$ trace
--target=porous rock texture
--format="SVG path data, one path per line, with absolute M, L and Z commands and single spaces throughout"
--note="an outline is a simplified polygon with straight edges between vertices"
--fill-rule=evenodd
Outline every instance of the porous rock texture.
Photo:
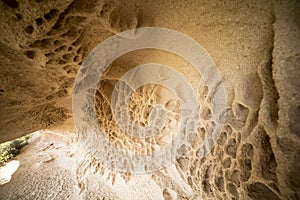
M 283 1 L 149 1 L 65 0 L 61 1 L 25 0 L 1 0 L 0 5 L 1 42 L 0 47 L 0 141 L 4 142 L 41 129 L 50 129 L 34 136 L 30 143 L 16 159 L 22 164 L 9 182 L 0 187 L 0 199 L 273 199 L 300 199 L 300 75 L 300 2 L 295 0 Z M 171 166 L 152 173 L 140 175 L 110 171 L 80 147 L 80 138 L 76 136 L 72 117 L 71 100 L 73 85 L 77 71 L 89 52 L 102 41 L 115 34 L 125 30 L 147 26 L 170 28 L 190 36 L 202 45 L 211 56 L 222 75 L 227 97 L 227 105 L 226 122 L 213 150 L 203 159 L 198 159 L 201 146 L 201 139 L 208 131 L 206 126 L 200 127 L 192 146 Z M 124 146 L 132 143 L 124 136 L 114 135 L 115 126 L 109 107 L 109 95 L 112 89 L 110 83 L 118 79 L 129 69 L 139 64 L 156 62 L 169 65 L 184 75 L 199 92 L 198 97 L 202 106 L 200 112 L 203 119 L 210 123 L 210 105 L 207 90 L 191 67 L 178 57 L 164 52 L 152 50 L 141 50 L 124 55 L 115 61 L 101 80 L 95 101 L 99 121 L 108 138 L 115 143 Z M 136 92 L 131 105 L 132 119 L 141 125 L 148 124 L 147 111 L 149 101 L 163 103 L 172 97 L 167 91 L 154 85 L 147 85 Z M 174 100 L 172 108 L 176 117 L 177 104 Z

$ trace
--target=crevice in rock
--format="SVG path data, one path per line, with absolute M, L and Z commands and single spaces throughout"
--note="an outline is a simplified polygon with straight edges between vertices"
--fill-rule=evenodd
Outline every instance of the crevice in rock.
M 11 8 L 15 9 L 19 7 L 19 3 L 15 0 L 3 0 L 1 1 L 5 3 L 5 4 Z
M 268 128 L 275 130 L 275 127 L 277 127 L 278 115 L 279 110 L 278 105 L 279 94 L 276 87 L 275 82 L 273 78 L 273 56 L 275 31 L 274 28 L 272 28 L 271 39 L 272 46 L 271 46 L 268 54 L 269 56 L 268 61 L 263 65 L 259 67 L 258 72 L 260 78 L 263 85 L 263 90 L 264 94 L 262 102 L 260 106 L 260 114 L 263 117 Z M 272 27 L 273 27 L 276 21 L 275 15 L 273 13 L 272 18 Z
M 264 129 L 264 128 L 261 127 L 259 131 L 260 135 L 259 135 L 261 143 L 260 144 L 260 162 L 261 172 L 262 178 L 265 178 L 267 180 L 277 181 L 276 174 L 277 162 L 270 142 L 270 138 L 269 136 Z
M 247 188 L 248 195 L 251 199 L 255 199 L 274 200 L 280 200 L 280 198 L 270 189 L 264 184 L 259 182 L 255 182 L 255 183 L 248 185 Z

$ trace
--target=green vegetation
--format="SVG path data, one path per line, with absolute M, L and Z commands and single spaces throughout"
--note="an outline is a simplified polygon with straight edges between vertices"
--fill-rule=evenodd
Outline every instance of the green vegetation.
M 28 144 L 28 139 L 29 139 L 33 136 L 30 134 L 25 136 L 24 136 L 20 138 L 16 139 L 12 141 L 7 142 L 0 144 L 0 166 L 2 166 L 6 163 L 11 159 L 20 153 L 21 148 Z

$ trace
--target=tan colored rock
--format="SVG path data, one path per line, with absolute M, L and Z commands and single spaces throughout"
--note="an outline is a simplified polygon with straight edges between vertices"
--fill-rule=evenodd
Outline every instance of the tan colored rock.
M 0 186 L 0 199 L 194 199 L 300 199 L 300 184 L 299 180 L 300 162 L 300 80 L 299 60 L 300 44 L 300 4 L 296 1 L 184 1 L 97 1 L 72 0 L 56 1 L 31 1 L 1 0 L 0 5 L 0 28 L 0 141 L 4 142 L 38 130 L 51 129 L 36 135 L 17 158 L 21 165 L 9 182 Z M 157 62 L 171 66 L 190 80 L 192 87 L 198 92 L 197 97 L 201 105 L 200 116 L 203 121 L 191 146 L 173 165 L 149 174 L 139 175 L 118 172 L 104 167 L 92 153 L 99 145 L 95 137 L 74 134 L 75 130 L 72 115 L 72 94 L 75 77 L 80 66 L 92 49 L 104 40 L 117 33 L 130 29 L 149 26 L 169 28 L 188 35 L 201 44 L 211 56 L 222 76 L 227 98 L 226 122 L 217 141 L 210 140 L 206 146 L 202 145 L 203 138 L 208 135 L 212 109 L 210 95 L 201 78 L 185 60 L 173 54 L 157 50 L 141 50 L 129 53 L 116 60 L 106 72 L 99 83 L 96 99 L 97 116 L 104 132 L 114 145 L 139 152 L 154 150 L 150 144 L 162 146 L 169 140 L 165 138 L 155 138 L 144 143 L 123 133 L 119 135 L 115 134 L 120 132 L 110 110 L 110 96 L 117 80 L 126 72 L 137 65 L 152 62 Z M 180 107 L 170 91 L 155 85 L 148 85 L 138 90 L 133 96 L 130 106 L 133 122 L 145 127 L 149 122 L 149 107 L 154 103 L 162 103 L 170 112 L 170 126 L 176 124 Z M 82 142 L 87 136 L 95 145 L 86 151 L 82 146 Z M 201 152 L 208 151 L 213 142 L 217 142 L 210 154 L 201 159 Z M 172 129 L 165 129 L 168 134 Z

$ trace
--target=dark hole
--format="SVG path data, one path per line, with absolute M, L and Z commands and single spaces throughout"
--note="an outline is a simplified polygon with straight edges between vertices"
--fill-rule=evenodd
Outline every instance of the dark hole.
M 1 94 L 3 91 L 4 93 L 4 89 L 0 89 Z
M 6 5 L 14 9 L 18 8 L 19 4 L 16 0 L 2 0 L 2 2 L 6 3 Z
M 53 53 L 49 53 L 45 54 L 46 57 L 50 57 L 54 55 Z
M 35 56 L 36 55 L 34 51 L 26 51 L 25 54 L 27 57 L 33 59 Z
M 78 62 L 79 61 L 79 57 L 77 56 L 76 55 L 73 59 L 74 62 Z
M 29 34 L 32 34 L 34 30 L 33 26 L 29 25 L 31 26 L 29 26 L 25 28 L 25 32 Z
M 59 29 L 60 27 L 60 23 L 61 22 L 57 21 L 52 28 L 55 30 Z
M 17 19 L 21 20 L 22 19 L 22 15 L 20 13 L 16 13 L 16 15 Z
M 39 26 L 43 24 L 43 19 L 41 18 L 37 18 L 36 21 L 37 26 Z
M 45 19 L 49 21 L 50 20 L 56 16 L 58 12 L 58 10 L 56 9 L 52 9 L 50 12 L 44 15 Z
M 62 41 L 60 40 L 56 40 L 52 43 L 54 43 L 54 45 L 61 45 L 62 43 Z

